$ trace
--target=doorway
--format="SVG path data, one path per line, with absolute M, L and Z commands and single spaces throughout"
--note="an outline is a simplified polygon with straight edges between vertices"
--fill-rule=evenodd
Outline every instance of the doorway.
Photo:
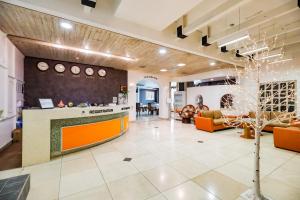
M 142 121 L 147 120 L 145 121 L 158 119 L 159 113 L 159 97 L 160 99 L 159 92 L 159 84 L 151 80 L 144 80 L 146 79 L 139 81 L 136 85 L 136 114 L 137 120 Z

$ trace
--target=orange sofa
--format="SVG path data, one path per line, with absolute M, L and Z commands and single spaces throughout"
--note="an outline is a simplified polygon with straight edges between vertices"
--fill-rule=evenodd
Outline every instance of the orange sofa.
M 274 145 L 275 147 L 289 150 L 300 152 L 300 128 L 298 127 L 291 127 L 285 128 L 279 127 L 275 127 L 274 130 L 273 134 L 274 140 Z
M 282 114 L 285 114 L 281 112 L 262 112 L 261 117 L 267 120 L 273 120 L 277 118 L 277 117 L 281 118 L 277 121 L 273 121 L 275 122 L 271 123 L 264 127 L 263 131 L 272 132 L 275 127 L 280 127 L 285 128 L 290 127 L 292 120 L 290 119 L 291 117 L 284 119 L 283 120 Z M 255 118 L 255 116 L 256 116 L 254 112 L 249 112 L 249 117 L 251 118 Z M 294 115 L 294 113 L 289 113 L 292 115 Z
M 218 130 L 222 130 L 230 127 L 227 126 L 223 123 L 225 123 L 225 119 L 221 118 L 223 117 L 223 115 L 220 110 L 217 110 L 213 111 L 203 111 L 198 113 L 198 117 L 197 115 L 194 119 L 196 128 L 200 130 L 208 131 L 209 132 L 213 132 Z

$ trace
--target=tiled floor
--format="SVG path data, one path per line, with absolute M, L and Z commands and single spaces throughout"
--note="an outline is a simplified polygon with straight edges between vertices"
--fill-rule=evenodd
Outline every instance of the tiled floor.
M 130 124 L 130 129 L 125 135 L 111 142 L 86 150 L 59 158 L 47 163 L 29 167 L 0 172 L 0 179 L 20 174 L 31 173 L 31 189 L 27 200 L 84 200 L 94 199 L 109 200 L 178 200 L 243 200 L 239 195 L 251 187 L 253 169 L 252 158 L 253 140 L 246 140 L 239 137 L 238 130 L 234 129 L 212 133 L 208 133 L 197 130 L 190 124 L 183 124 L 179 121 L 157 120 L 152 119 Z M 262 137 L 261 159 L 262 175 L 262 189 L 264 194 L 274 200 L 300 200 L 300 155 L 293 152 L 274 148 L 272 135 L 268 134 Z M 130 162 L 122 161 L 126 157 L 133 158 Z M 199 139 L 204 143 L 198 143 Z

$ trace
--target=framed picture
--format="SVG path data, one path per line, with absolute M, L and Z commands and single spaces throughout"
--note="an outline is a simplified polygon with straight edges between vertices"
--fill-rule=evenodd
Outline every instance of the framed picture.
M 121 94 L 122 93 L 127 92 L 127 86 L 122 85 L 124 86 L 122 86 L 121 84 L 120 89 Z

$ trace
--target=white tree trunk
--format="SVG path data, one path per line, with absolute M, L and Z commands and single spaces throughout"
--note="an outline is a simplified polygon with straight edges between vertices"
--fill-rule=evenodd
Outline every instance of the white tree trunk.
M 260 186 L 260 129 L 257 127 L 256 126 L 255 133 L 255 143 L 254 162 L 254 177 L 253 181 L 254 185 L 253 189 L 255 200 L 258 200 L 263 199 L 262 196 Z M 259 123 L 259 121 L 255 121 L 257 122 L 255 123 Z M 257 120 L 257 116 L 256 119 Z

